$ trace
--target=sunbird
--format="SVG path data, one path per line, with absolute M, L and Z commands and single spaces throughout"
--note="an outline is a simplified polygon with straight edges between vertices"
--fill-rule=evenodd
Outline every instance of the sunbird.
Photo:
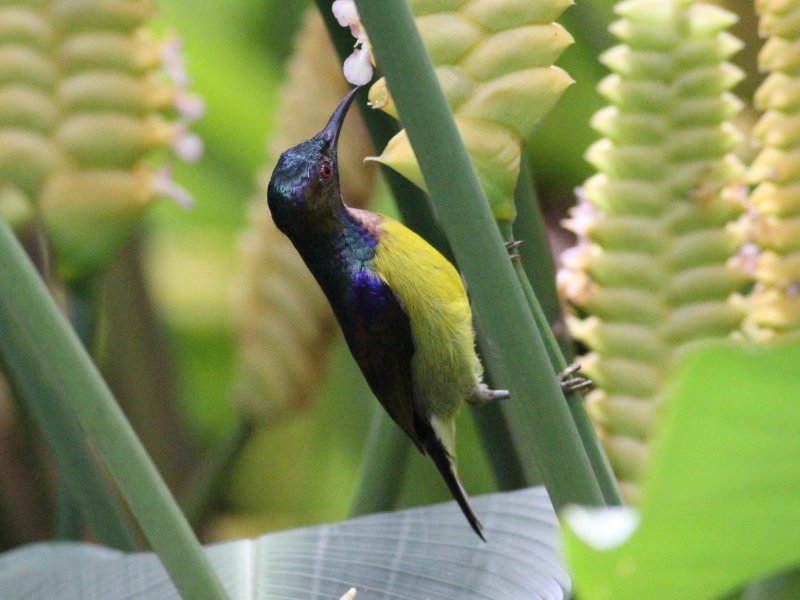
M 483 369 L 476 352 L 470 305 L 460 275 L 449 261 L 417 234 L 390 217 L 346 206 L 340 190 L 337 151 L 338 139 L 345 116 L 359 88 L 355 88 L 343 99 L 319 134 L 285 151 L 279 158 L 268 186 L 268 205 L 277 228 L 289 238 L 326 295 L 352 353 L 370 387 L 382 406 L 422 453 L 430 456 L 475 533 L 485 541 L 481 525 L 455 472 L 455 417 L 465 401 L 475 406 L 510 397 L 506 390 L 492 390 L 482 382 Z

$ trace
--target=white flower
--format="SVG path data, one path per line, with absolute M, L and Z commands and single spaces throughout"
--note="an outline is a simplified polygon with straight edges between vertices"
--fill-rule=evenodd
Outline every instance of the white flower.
M 180 206 L 186 209 L 191 209 L 194 205 L 194 200 L 188 191 L 174 181 L 172 174 L 172 170 L 169 165 L 165 165 L 152 174 L 151 184 L 154 194 L 167 197 L 172 199 Z
M 183 44 L 182 39 L 176 36 L 172 36 L 167 41 L 162 48 L 161 54 L 162 68 L 167 77 L 170 79 L 178 90 L 187 90 L 189 81 L 185 66 L 185 62 L 183 54 Z
M 354 0 L 336 0 L 332 5 L 332 12 L 341 26 L 350 28 L 352 35 L 357 39 L 353 53 L 345 60 L 343 68 L 345 79 L 353 85 L 365 85 L 373 78 L 372 54 L 369 42 L 359 16 Z
M 749 277 L 757 277 L 757 269 L 761 253 L 759 246 L 752 242 L 748 242 L 743 245 L 735 255 L 728 260 L 728 264 L 733 268 L 737 269 Z
M 365 39 L 366 35 L 361 24 L 360 17 L 354 0 L 335 0 L 332 5 L 332 11 L 339 24 L 344 27 L 349 27 L 353 36 L 360 40 Z
M 176 95 L 173 105 L 179 115 L 181 120 L 185 122 L 192 122 L 201 118 L 205 112 L 205 104 L 203 100 L 200 96 L 183 91 L 179 91 Z
M 172 145 L 174 151 L 177 157 L 183 161 L 189 163 L 195 163 L 202 157 L 203 151 L 203 141 L 196 133 L 185 131 L 177 136 Z
M 366 44 L 360 41 L 356 46 L 352 54 L 345 60 L 343 68 L 344 75 L 347 81 L 354 85 L 363 85 L 368 83 L 373 77 L 373 69 L 371 61 L 371 53 Z

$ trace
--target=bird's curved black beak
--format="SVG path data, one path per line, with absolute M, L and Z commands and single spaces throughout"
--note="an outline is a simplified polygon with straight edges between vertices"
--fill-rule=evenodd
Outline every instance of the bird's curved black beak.
M 333 113 L 324 129 L 320 132 L 320 136 L 329 141 L 331 149 L 336 150 L 341 129 L 349 108 L 358 92 L 362 86 L 357 86 L 349 92 L 340 103 Z

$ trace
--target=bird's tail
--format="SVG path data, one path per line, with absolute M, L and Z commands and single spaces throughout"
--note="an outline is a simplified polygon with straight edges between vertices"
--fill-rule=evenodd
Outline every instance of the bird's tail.
M 447 485 L 452 495 L 458 504 L 470 525 L 477 535 L 485 542 L 487 542 L 483 534 L 481 522 L 472 508 L 466 493 L 456 474 L 450 457 L 443 445 L 436 435 L 431 435 L 424 445 L 426 452 L 432 459 Z

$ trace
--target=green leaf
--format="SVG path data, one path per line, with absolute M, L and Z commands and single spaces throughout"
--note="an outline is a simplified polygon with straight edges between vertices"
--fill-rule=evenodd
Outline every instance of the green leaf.
M 0 356 L 12 381 L 45 431 L 54 451 L 77 452 L 81 442 L 73 438 L 81 431 L 121 493 L 141 529 L 153 548 L 157 550 L 186 597 L 219 600 L 226 597 L 198 542 L 166 486 L 82 344 L 61 313 L 26 255 L 6 223 L 0 218 Z M 70 491 L 87 483 L 81 475 L 79 463 L 64 474 L 70 477 Z M 62 435 L 71 435 L 75 450 L 60 444 L 51 444 Z M 36 415 L 53 412 L 50 419 Z M 88 456 L 84 462 L 89 464 L 95 456 Z
M 565 514 L 569 528 L 565 531 L 567 556 L 581 600 L 618 599 L 714 598 L 749 581 L 800 562 L 800 498 L 800 379 L 796 376 L 800 358 L 800 345 L 764 351 L 727 343 L 718 343 L 693 352 L 678 371 L 666 407 L 663 424 L 644 485 L 640 512 L 629 509 L 591 511 L 570 508 Z
M 233 599 L 337 599 L 353 586 L 359 591 L 355 599 L 440 600 L 501 598 L 505 600 L 558 599 L 568 597 L 570 581 L 557 556 L 556 519 L 544 488 L 533 488 L 514 492 L 476 497 L 473 504 L 485 523 L 488 545 L 482 542 L 471 532 L 454 502 L 393 513 L 373 515 L 339 523 L 266 535 L 255 540 L 241 540 L 208 547 L 207 554 Z M 177 599 L 178 595 L 155 554 L 126 554 L 87 544 L 62 543 L 32 545 L 0 557 L 0 597 L 7 599 L 42 597 L 52 600 L 144 598 Z

